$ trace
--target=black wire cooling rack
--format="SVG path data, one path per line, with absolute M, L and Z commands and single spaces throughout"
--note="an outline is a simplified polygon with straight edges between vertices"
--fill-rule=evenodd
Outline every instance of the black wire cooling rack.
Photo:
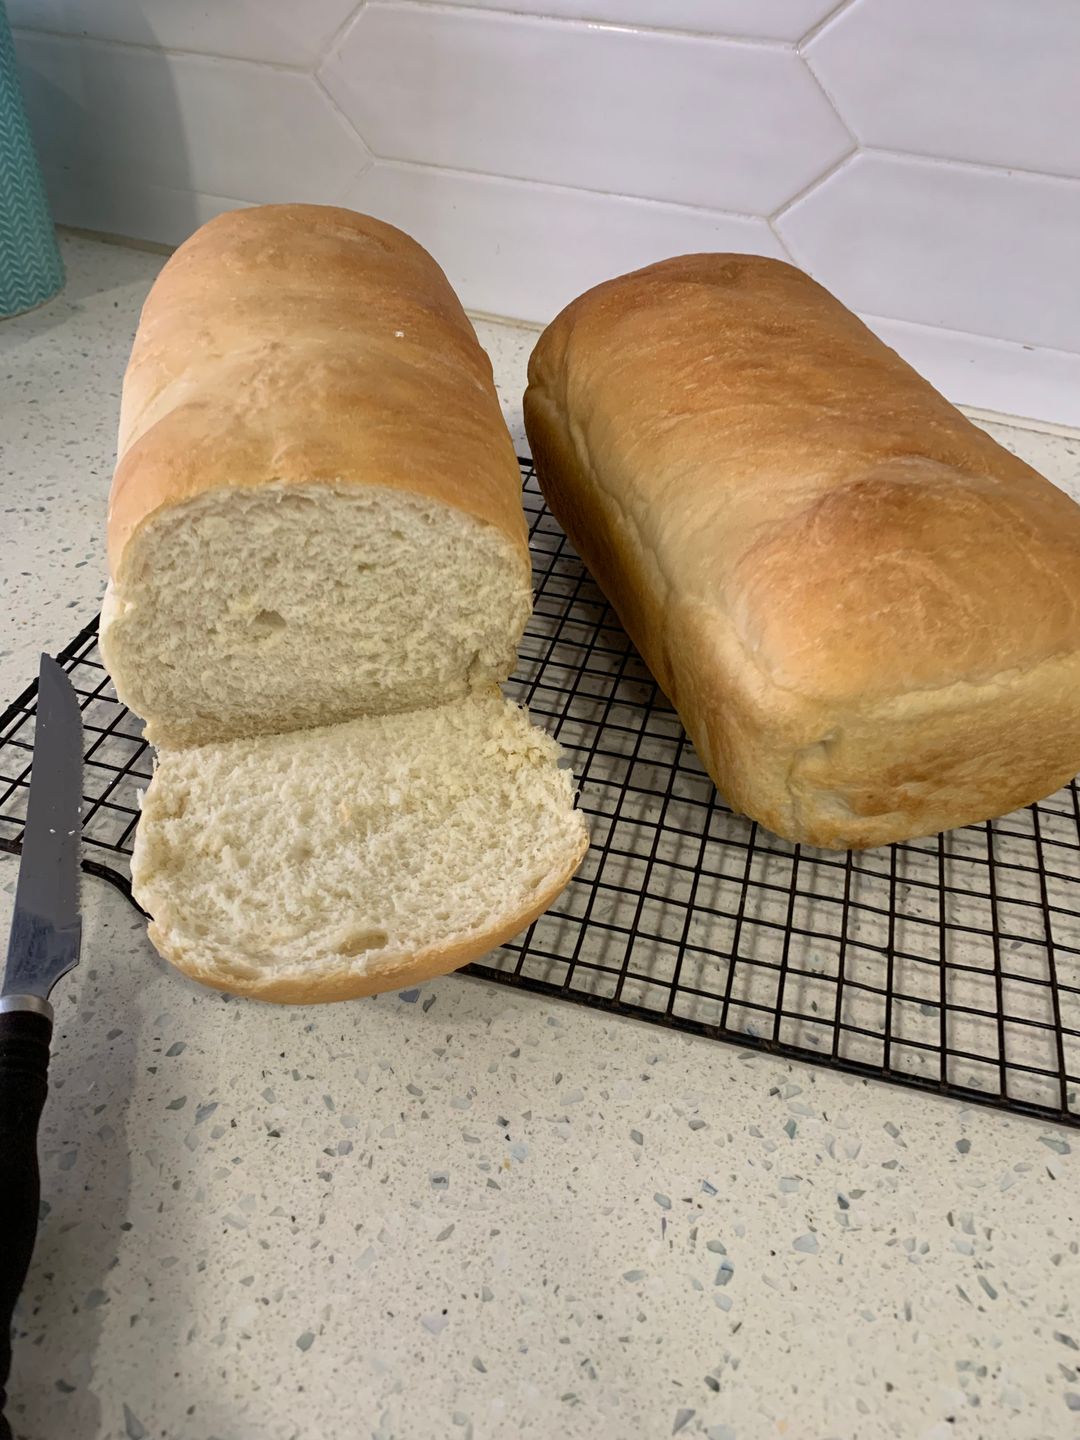
M 1080 1127 L 1080 800 L 1076 784 L 1017 814 L 922 841 L 843 855 L 781 841 L 724 806 L 668 704 L 544 504 L 529 463 L 522 462 L 537 600 L 510 691 L 558 738 L 571 757 L 593 840 L 585 862 L 563 897 L 522 936 L 468 970 L 474 975 L 673 1028 Z M 136 719 L 119 703 L 97 655 L 95 619 L 59 656 L 80 694 L 86 738 L 83 868 L 131 895 L 128 867 L 140 791 L 149 782 L 151 762 Z M 31 685 L 0 718 L 0 849 L 16 854 L 21 842 L 32 754 L 36 687 Z

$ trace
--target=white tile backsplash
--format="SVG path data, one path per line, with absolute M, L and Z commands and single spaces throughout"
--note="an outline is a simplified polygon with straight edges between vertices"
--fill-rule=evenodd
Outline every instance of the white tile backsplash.
M 857 309 L 874 314 L 1063 350 L 1075 350 L 1080 339 L 1080 288 L 1075 281 L 1080 254 L 1080 184 L 1052 178 L 875 153 L 860 153 L 794 205 L 779 220 L 776 227 L 796 260 Z
M 871 329 L 956 404 L 1011 415 L 1080 426 L 1080 355 L 1003 341 L 929 325 L 865 315 Z
M 740 251 L 786 258 L 785 251 L 764 219 L 712 213 L 629 198 L 432 168 L 404 166 L 379 161 L 366 171 L 345 198 L 348 205 L 379 215 L 411 233 L 436 255 L 456 289 L 475 311 L 544 323 L 583 289 L 602 280 L 674 254 L 704 250 Z M 538 233 L 554 237 L 551 245 L 536 246 Z
M 42 171 L 56 215 L 74 217 L 69 222 L 85 229 L 116 237 L 130 237 L 173 246 L 207 221 L 226 211 L 236 209 L 248 203 L 232 197 L 213 196 L 188 189 L 181 190 L 153 183 L 128 181 L 114 169 L 101 170 L 84 167 L 53 167 L 45 164 Z
M 436 253 L 471 309 L 542 322 L 588 284 L 661 256 L 693 249 L 746 249 L 793 258 L 859 310 L 957 400 L 1080 424 L 1080 292 L 1073 282 L 1080 239 L 1080 0 L 366 0 L 228 0 L 8 0 L 32 125 L 59 221 L 173 243 L 229 205 L 292 198 L 366 207 L 411 230 Z
M 19 48 L 23 94 L 42 165 L 54 174 L 65 169 L 115 176 L 128 186 L 143 184 L 251 201 L 292 199 L 314 201 L 337 198 L 368 160 L 350 127 L 312 76 L 298 71 L 279 71 L 251 63 L 35 34 L 24 37 Z M 74 219 L 61 205 L 58 219 Z
M 832 96 L 859 140 L 866 145 L 939 157 L 1080 177 L 1080 3 L 1076 0 L 863 0 L 850 6 L 806 46 L 805 56 Z
M 851 148 L 850 136 L 797 55 L 787 47 L 750 47 L 715 39 L 468 10 L 370 0 L 318 74 L 375 153 L 383 157 L 765 216 L 780 206 Z

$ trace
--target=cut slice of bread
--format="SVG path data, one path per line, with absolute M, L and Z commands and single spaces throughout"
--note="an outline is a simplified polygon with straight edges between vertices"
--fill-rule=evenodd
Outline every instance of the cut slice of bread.
M 161 954 L 197 981 L 236 993 L 289 1004 L 331 1001 L 407 986 L 465 965 L 527 927 L 566 886 L 584 855 L 589 839 L 557 744 L 493 687 L 445 706 L 399 714 L 364 717 L 334 726 L 163 752 L 144 801 L 132 865 L 134 895 L 151 916 L 150 936 Z

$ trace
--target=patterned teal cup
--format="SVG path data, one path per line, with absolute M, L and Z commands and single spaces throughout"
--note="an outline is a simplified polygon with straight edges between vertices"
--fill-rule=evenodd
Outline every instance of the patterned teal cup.
M 19 84 L 12 38 L 4 3 L 0 0 L 0 317 L 9 317 L 37 307 L 57 294 L 63 287 L 64 271 L 40 171 L 32 145 Z

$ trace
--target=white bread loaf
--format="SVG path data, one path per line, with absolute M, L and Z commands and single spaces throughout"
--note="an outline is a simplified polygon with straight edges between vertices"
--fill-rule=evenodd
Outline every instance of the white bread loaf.
M 136 834 L 133 892 L 151 916 L 150 938 L 164 956 L 203 983 L 267 1000 L 310 1004 L 404 986 L 465 964 L 527 926 L 568 883 L 589 842 L 558 747 L 499 694 L 531 607 L 531 577 L 518 467 L 492 382 L 491 367 L 441 270 L 419 246 L 394 228 L 343 209 L 275 205 L 225 215 L 202 229 L 167 263 L 145 306 L 124 386 L 120 452 L 109 512 L 110 593 L 102 619 L 101 648 L 120 697 L 146 721 L 146 736 L 163 749 Z
M 598 286 L 570 305 L 544 332 L 530 360 L 526 427 L 546 499 L 678 712 L 717 786 L 729 803 L 788 839 L 831 848 L 872 846 L 984 820 L 1051 794 L 1080 770 L 1080 506 L 966 420 L 839 302 L 797 269 L 772 259 L 718 254 L 676 258 Z
M 292 1004 L 337 1000 L 414 984 L 472 961 L 530 924 L 563 889 L 586 851 L 587 837 L 569 771 L 558 766 L 558 746 L 493 688 L 439 708 L 359 719 L 324 728 L 164 752 L 143 803 L 132 866 L 134 895 L 152 917 L 150 936 L 162 956 L 204 984 L 256 998 Z
M 284 204 L 234 211 L 205 225 L 166 263 L 145 304 L 123 388 L 118 461 L 110 500 L 108 542 L 111 582 L 102 619 L 101 649 L 122 700 L 146 722 L 146 736 L 156 744 L 178 745 L 320 724 L 353 716 L 442 703 L 509 676 L 531 603 L 531 580 L 518 468 L 494 388 L 490 364 L 441 269 L 418 244 L 391 226 L 343 209 Z

